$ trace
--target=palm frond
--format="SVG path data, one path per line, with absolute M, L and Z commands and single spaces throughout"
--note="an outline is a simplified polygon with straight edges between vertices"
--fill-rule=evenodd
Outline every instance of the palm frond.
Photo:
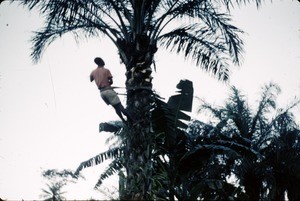
M 120 159 L 116 158 L 118 159 L 115 159 L 111 162 L 106 170 L 101 174 L 99 179 L 98 180 L 95 186 L 95 190 L 96 189 L 104 182 L 102 181 L 117 173 L 124 167 Z
M 105 27 L 105 26 L 98 25 L 97 29 L 96 27 L 92 25 L 88 25 L 87 23 L 77 23 L 79 24 L 64 26 L 65 25 L 59 26 L 51 24 L 41 30 L 37 32 L 35 32 L 35 35 L 31 40 L 33 44 L 32 49 L 31 58 L 32 58 L 34 62 L 36 62 L 40 60 L 46 48 L 59 37 L 67 33 L 73 33 L 75 37 L 75 39 L 79 37 L 80 32 L 77 30 L 81 30 L 82 35 L 86 37 L 96 36 L 101 32 L 106 32 Z
M 192 108 L 193 96 L 193 85 L 191 81 L 187 80 L 182 80 L 178 83 L 177 88 L 179 89 L 178 94 L 174 95 L 170 97 L 167 103 L 164 102 L 157 97 L 156 98 L 156 108 L 153 112 L 153 116 L 154 122 L 160 132 L 163 131 L 167 133 L 173 133 L 175 128 L 183 128 L 184 130 L 188 126 L 180 120 L 190 120 L 190 116 L 182 112 L 183 111 L 190 112 Z
M 172 95 L 169 99 L 167 103 L 174 111 L 176 115 L 175 119 L 181 119 L 189 121 L 190 120 L 190 116 L 183 114 L 185 113 L 179 112 L 182 111 L 191 112 L 192 108 L 193 98 L 193 92 L 194 92 L 193 88 L 193 84 L 191 81 L 187 80 L 180 80 L 176 87 L 179 89 L 178 94 L 174 95 Z
M 99 132 L 111 132 L 116 134 L 118 132 L 124 127 L 123 123 L 120 121 L 112 121 L 108 122 L 104 122 L 99 124 Z
M 235 26 L 230 24 L 229 25 L 230 19 L 229 15 L 221 13 L 218 13 L 214 11 L 212 12 L 208 12 L 204 14 L 209 15 L 205 18 L 207 19 L 207 23 L 216 31 L 216 33 L 220 32 L 220 36 L 219 36 L 224 42 L 226 46 L 226 49 L 230 56 L 233 63 L 239 65 L 241 62 L 243 50 L 243 42 L 241 38 L 238 35 L 244 32 Z
M 252 148 L 248 146 L 243 145 L 242 143 L 238 143 L 233 141 L 221 140 L 219 140 L 214 144 L 219 145 L 229 148 L 235 152 L 232 153 L 238 153 L 240 156 L 245 155 L 251 156 L 255 156 L 255 158 L 261 158 L 262 156 L 259 152 Z
M 227 116 L 232 120 L 233 124 L 233 125 L 237 130 L 240 136 L 244 137 L 249 138 L 248 133 L 249 135 L 251 123 L 252 122 L 251 111 L 247 103 L 245 98 L 237 88 L 233 86 L 234 87 L 231 87 L 232 94 L 229 98 L 227 102 L 225 107 L 227 112 Z
M 221 0 L 221 2 L 225 5 L 227 6 L 225 7 L 229 10 L 231 9 L 229 8 L 234 8 L 235 4 L 237 4 L 239 6 L 243 4 L 245 5 L 252 2 L 252 1 L 255 2 L 255 3 L 257 7 L 258 8 L 259 8 L 261 4 L 264 0 L 234 0 L 236 1 L 228 0 Z
M 258 108 L 256 112 L 253 117 L 251 128 L 249 134 L 249 136 L 253 136 L 256 130 L 260 129 L 262 135 L 263 133 L 265 137 L 269 137 L 266 135 L 270 134 L 271 124 L 267 124 L 266 113 L 270 112 L 270 108 L 276 109 L 276 101 L 277 95 L 281 92 L 280 88 L 277 84 L 273 83 L 270 83 L 263 86 L 261 96 L 259 103 Z
M 88 37 L 97 36 L 102 33 L 110 39 L 118 46 L 117 39 L 131 40 L 132 34 L 149 34 L 151 39 L 151 43 L 155 44 L 159 41 L 162 41 L 162 46 L 168 47 L 172 46 L 171 50 L 177 49 L 177 52 L 183 53 L 186 58 L 190 58 L 207 71 L 221 80 L 227 80 L 230 74 L 228 61 L 239 64 L 244 45 L 238 35 L 243 32 L 229 23 L 230 21 L 229 15 L 219 12 L 213 1 L 194 0 L 160 1 L 144 1 L 140 2 L 130 1 L 115 1 L 111 0 L 101 1 L 85 1 L 79 0 L 71 1 L 63 0 L 31 1 L 23 0 L 19 2 L 31 9 L 38 8 L 40 12 L 46 16 L 46 25 L 44 29 L 36 33 L 32 40 L 33 44 L 33 51 L 31 55 L 33 61 L 37 62 L 41 57 L 45 49 L 57 38 L 68 32 L 73 33 L 76 39 L 80 36 Z M 182 27 L 165 34 L 160 34 L 169 23 L 178 19 L 182 21 L 188 18 L 196 18 L 201 23 L 193 23 L 189 26 Z
M 207 111 L 208 112 L 212 115 L 212 118 L 217 118 L 219 120 L 223 120 L 226 115 L 225 116 L 226 110 L 224 108 L 213 106 L 213 105 L 209 103 L 204 100 L 201 100 L 201 105 L 199 107 L 197 112 L 199 113 Z
M 170 10 L 169 14 L 181 19 L 190 18 L 199 19 L 200 23 L 193 23 L 188 26 L 179 27 L 170 32 L 158 35 L 158 40 L 162 42 L 162 46 L 172 51 L 176 50 L 178 53 L 182 53 L 186 58 L 190 58 L 196 62 L 196 64 L 200 66 L 217 77 L 221 80 L 227 80 L 229 76 L 229 66 L 228 61 L 231 61 L 235 64 L 240 64 L 243 51 L 243 43 L 238 34 L 244 33 L 241 30 L 229 23 L 230 21 L 229 15 L 223 13 L 219 13 L 211 1 L 202 1 L 179 1 L 177 6 Z M 166 22 L 165 26 L 173 19 Z M 165 28 L 163 27 L 161 31 Z
M 76 40 L 81 36 L 88 38 L 93 36 L 97 36 L 102 33 L 109 37 L 114 43 L 116 39 L 122 32 L 126 28 L 122 27 L 119 27 L 119 22 L 114 21 L 114 18 L 105 9 L 112 5 L 107 5 L 106 1 L 100 1 L 96 3 L 93 1 L 79 1 L 81 0 L 69 1 L 65 0 L 31 1 L 23 0 L 25 1 L 18 1 L 30 9 L 38 8 L 46 17 L 45 26 L 41 31 L 35 32 L 35 35 L 32 39 L 33 46 L 31 56 L 34 62 L 36 62 L 40 60 L 45 49 L 57 38 L 66 33 L 73 33 Z
M 122 148 L 118 147 L 116 147 L 107 151 L 97 155 L 81 163 L 77 169 L 74 174 L 75 176 L 79 174 L 82 169 L 87 168 L 92 166 L 97 165 L 103 162 L 104 160 L 118 158 L 122 153 Z
M 194 17 L 198 17 L 200 13 L 203 13 L 204 9 L 205 8 L 210 7 L 212 6 L 210 1 L 196 0 L 182 0 L 175 2 L 173 0 L 173 4 L 174 3 L 169 11 L 169 14 L 180 18 L 186 16 L 194 18 Z
M 262 89 L 262 92 L 261 99 L 260 99 L 258 108 L 257 115 L 263 114 L 265 112 L 269 112 L 270 110 L 270 108 L 276 108 L 276 100 L 277 96 L 281 91 L 280 87 L 277 84 L 273 83 L 268 83 L 270 84 L 266 84 Z
M 213 32 L 209 32 L 209 30 L 199 28 L 193 25 L 176 29 L 159 37 L 160 45 L 171 51 L 175 51 L 178 53 L 182 53 L 186 58 L 190 58 L 196 61 L 196 64 L 208 72 L 212 73 L 212 75 L 216 75 L 220 79 L 227 79 L 229 75 L 228 69 L 226 67 L 226 59 L 223 54 L 226 50 L 225 44 L 217 42 L 219 40 L 212 37 Z

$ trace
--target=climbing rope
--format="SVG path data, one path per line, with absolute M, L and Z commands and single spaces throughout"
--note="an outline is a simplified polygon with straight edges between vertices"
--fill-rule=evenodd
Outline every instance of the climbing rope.
M 130 91 L 143 90 L 148 90 L 153 91 L 151 87 L 128 87 L 130 88 L 122 87 L 115 86 L 110 88 L 115 89 L 125 89 Z M 118 93 L 116 94 L 123 95 L 128 95 L 125 93 Z

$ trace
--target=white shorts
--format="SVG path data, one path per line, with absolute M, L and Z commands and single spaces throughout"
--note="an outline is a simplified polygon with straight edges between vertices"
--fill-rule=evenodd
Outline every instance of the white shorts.
M 112 89 L 106 89 L 108 90 L 104 90 L 100 92 L 100 94 L 102 98 L 105 102 L 108 106 L 109 104 L 113 106 L 121 102 L 120 101 L 120 100 L 116 92 Z

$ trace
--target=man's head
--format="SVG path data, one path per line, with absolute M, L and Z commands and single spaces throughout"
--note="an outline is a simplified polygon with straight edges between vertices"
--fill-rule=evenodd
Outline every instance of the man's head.
M 102 67 L 106 64 L 105 63 L 102 58 L 98 57 L 97 56 L 94 60 L 94 61 L 98 66 Z

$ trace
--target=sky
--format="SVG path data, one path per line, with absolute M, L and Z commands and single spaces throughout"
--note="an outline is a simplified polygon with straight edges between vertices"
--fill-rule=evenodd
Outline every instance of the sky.
M 47 49 L 39 63 L 33 64 L 30 58 L 31 48 L 30 39 L 35 31 L 43 25 L 38 13 L 30 12 L 20 6 L 5 2 L 0 5 L 0 167 L 0 198 L 11 200 L 27 200 L 40 199 L 46 180 L 41 177 L 41 171 L 48 169 L 70 169 L 75 170 L 81 162 L 90 158 L 107 149 L 106 140 L 111 134 L 98 132 L 99 122 L 119 120 L 112 107 L 106 105 L 101 99 L 94 83 L 89 83 L 89 74 L 96 67 L 93 61 L 95 57 L 99 56 L 103 58 L 114 77 L 114 85 L 124 87 L 125 79 L 125 68 L 120 62 L 116 48 L 106 38 L 95 38 L 87 40 L 82 40 L 77 44 L 72 35 L 66 35 L 52 43 Z M 272 81 L 278 84 L 282 91 L 278 98 L 278 105 L 284 107 L 296 97 L 300 97 L 300 3 L 295 0 L 277 0 L 272 3 L 265 3 L 258 9 L 253 5 L 243 6 L 233 10 L 233 23 L 246 33 L 242 35 L 245 45 L 242 65 L 238 67 L 233 67 L 229 84 L 222 83 L 213 78 L 192 63 L 175 54 L 161 50 L 157 52 L 155 59 L 157 67 L 157 71 L 153 73 L 154 90 L 163 97 L 167 98 L 175 93 L 177 83 L 182 79 L 193 80 L 195 97 L 201 98 L 212 104 L 221 105 L 228 95 L 229 85 L 233 85 L 242 90 L 254 107 L 259 99 L 259 93 L 262 86 Z M 67 187 L 66 199 L 103 199 L 103 194 L 92 189 L 106 164 L 83 170 L 83 174 L 86 179 Z M 203 118 L 195 112 L 201 103 L 195 98 L 192 116 L 196 118 Z M 103 185 L 107 187 L 115 186 L 118 178 L 112 178 Z M 293 109 L 297 122 L 300 122 L 300 105 Z M 125 97 L 120 95 L 121 100 L 125 105 Z M 125 93 L 124 89 L 118 89 L 118 93 Z

